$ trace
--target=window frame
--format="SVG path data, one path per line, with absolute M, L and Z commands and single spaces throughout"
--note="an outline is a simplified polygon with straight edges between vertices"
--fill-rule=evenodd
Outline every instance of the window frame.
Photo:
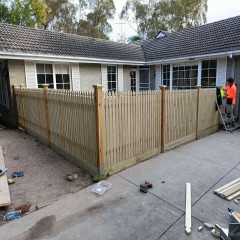
M 70 85 L 69 89 L 67 89 L 63 88 L 65 90 L 72 90 L 72 83 L 71 78 L 71 74 L 70 70 L 71 72 L 70 64 L 62 63 L 55 63 L 54 66 L 54 76 L 55 78 L 54 85 L 55 83 L 54 88 L 57 89 L 61 89 L 61 88 L 57 88 L 57 84 L 58 84 L 56 80 L 56 65 L 67 65 L 68 67 L 69 80 L 69 85 Z M 68 83 L 62 83 L 63 85 L 68 84 Z M 63 75 L 62 72 L 61 75 Z M 56 84 L 56 88 L 55 86 Z
M 118 66 L 116 65 L 107 65 L 107 91 L 110 92 L 117 92 L 118 90 Z M 112 83 L 115 81 L 112 81 L 112 77 L 111 78 L 111 80 L 110 82 L 109 79 L 109 75 L 111 74 L 111 77 L 112 75 L 113 74 L 117 75 L 116 76 L 116 82 L 115 80 L 116 84 L 116 87 L 114 91 L 113 88 L 109 89 L 109 83 L 111 82 L 111 87 L 112 85 Z M 115 71 L 116 69 L 115 73 L 112 72 L 110 73 L 108 73 L 108 68 L 111 67 L 115 67 Z
M 137 69 L 131 69 L 130 72 L 130 88 L 132 92 L 136 92 L 137 90 Z M 135 77 L 133 77 L 132 73 L 136 74 L 135 75 Z M 132 81 L 135 81 L 135 85 L 131 84 L 134 82 Z
M 72 80 L 71 67 L 70 63 L 62 62 L 57 63 L 41 61 L 37 61 L 36 63 L 35 61 L 35 71 L 36 85 L 38 89 L 39 87 L 37 86 L 41 84 L 38 84 L 37 74 L 38 76 L 37 69 L 37 64 L 51 64 L 52 66 L 53 82 L 54 87 L 53 89 L 57 90 L 61 90 L 57 88 L 56 77 L 56 65 L 67 65 L 69 70 L 69 79 L 70 89 L 61 89 L 64 90 L 72 90 L 72 85 L 73 87 Z
M 201 77 L 201 84 L 202 88 L 215 88 L 217 83 L 217 72 L 218 66 L 217 66 L 218 64 L 217 59 L 209 59 L 205 60 L 202 60 Z M 212 86 L 208 83 L 210 83 L 210 78 L 211 80 L 215 79 L 215 84 L 216 85 Z M 210 77 L 210 71 L 211 71 L 214 70 L 215 72 L 215 77 Z M 204 62 L 208 62 L 208 67 L 206 68 L 204 67 L 203 69 Z M 215 67 L 214 69 L 211 65 L 211 61 L 214 61 L 215 63 Z M 204 76 L 203 78 L 203 74 L 204 70 L 206 72 L 207 70 L 207 76 Z M 205 85 L 203 85 L 203 81 L 206 80 L 207 80 L 207 86 Z
M 36 80 L 37 88 L 42 88 L 42 86 L 44 84 L 49 84 L 47 83 L 46 82 L 46 75 L 49 74 L 49 75 L 51 74 L 53 79 L 53 83 L 50 85 L 53 85 L 53 89 L 55 88 L 54 83 L 54 77 L 53 64 L 49 63 L 37 63 L 35 64 L 36 74 Z M 45 75 L 45 82 L 46 83 L 40 84 L 38 82 L 38 75 L 40 74 Z M 37 66 L 39 64 L 43 64 L 44 66 L 44 72 L 40 73 L 38 73 Z M 51 65 L 52 67 L 52 73 L 46 73 L 45 70 L 45 65 Z M 39 87 L 40 85 L 41 87 Z
M 162 67 L 162 85 L 163 85 L 167 86 L 168 90 L 170 88 L 170 84 L 171 70 L 171 65 L 169 64 L 163 64 Z M 164 74 L 166 74 L 167 78 L 169 73 L 169 78 L 164 79 Z M 165 72 L 164 70 L 164 66 L 165 67 L 167 68 Z M 169 66 L 169 70 L 168 68 Z M 164 84 L 165 83 L 167 84 Z
M 185 65 L 181 65 L 173 66 L 173 71 L 172 88 L 173 90 L 184 89 L 195 89 L 197 84 L 198 78 L 198 65 L 194 63 L 194 64 Z M 194 85 L 193 83 L 194 79 L 196 81 Z M 174 73 L 177 73 L 177 77 L 175 76 L 176 74 Z M 177 84 L 175 84 L 175 81 L 177 81 Z M 180 84 L 181 81 L 184 84 Z M 195 74 L 192 73 L 196 72 L 195 73 Z

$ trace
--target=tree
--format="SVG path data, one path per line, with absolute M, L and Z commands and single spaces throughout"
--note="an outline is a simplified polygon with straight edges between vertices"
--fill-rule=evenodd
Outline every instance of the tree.
M 11 18 L 10 16 L 10 12 L 8 7 L 7 6 L 7 2 L 6 0 L 2 0 L 0 3 L 0 22 L 7 23 L 9 23 Z
M 88 13 L 84 14 L 84 11 L 80 11 L 82 14 L 81 19 L 80 19 L 78 24 L 77 33 L 80 35 L 94 37 L 99 38 L 108 39 L 108 34 L 112 31 L 112 27 L 109 23 L 108 21 L 114 17 L 115 10 L 115 6 L 113 0 L 91 0 L 87 1 L 81 1 L 81 6 L 84 6 Z
M 207 0 L 141 0 L 143 1 L 135 0 L 127 0 L 127 1 L 120 14 L 120 18 L 130 20 L 128 19 L 133 18 L 137 26 L 136 32 L 143 39 L 149 37 L 154 37 L 160 30 L 171 31 L 175 31 L 180 29 L 198 26 L 206 22 Z
M 86 36 L 108 39 L 108 34 L 112 31 L 112 27 L 108 21 L 114 17 L 115 9 L 113 0 L 79 0 L 78 5 L 73 3 L 72 0 L 9 0 L 11 1 L 2 0 L 0 4 L 0 21 L 17 25 L 22 25 L 33 28 L 35 27 L 43 29 L 48 29 L 60 31 L 67 33 L 75 33 Z M 76 16 L 79 12 L 79 18 Z
M 141 37 L 137 35 L 133 36 L 131 36 L 128 41 L 128 42 L 132 43 L 130 42 L 135 42 L 141 40 Z
M 3 22 L 17 25 L 21 25 L 29 27 L 41 26 L 42 23 L 46 21 L 46 17 L 50 10 L 47 6 L 44 0 L 17 0 L 13 1 L 3 1 L 0 5 L 0 18 L 1 22 Z
M 72 3 L 68 0 L 46 0 L 46 4 L 50 10 L 48 13 L 46 8 L 46 13 L 47 17 L 45 22 L 43 22 L 41 28 L 54 30 L 61 31 L 68 33 L 76 33 L 76 27 L 77 17 L 76 19 L 77 11 L 77 5 Z

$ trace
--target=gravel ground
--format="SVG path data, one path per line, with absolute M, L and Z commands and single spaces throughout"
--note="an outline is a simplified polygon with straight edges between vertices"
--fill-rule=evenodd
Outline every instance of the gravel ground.
M 4 155 L 5 165 L 8 169 L 7 176 L 10 179 L 13 172 L 22 171 L 24 172 L 24 177 L 17 178 L 15 184 L 9 185 L 9 187 L 12 203 L 9 207 L 0 209 L 0 214 L 2 214 L 6 211 L 8 212 L 23 204 L 31 204 L 30 211 L 34 211 L 36 206 L 41 207 L 49 204 L 61 197 L 70 194 L 72 194 L 92 184 L 93 180 L 90 175 L 69 161 L 60 156 L 52 150 L 39 142 L 34 138 L 18 130 L 12 130 L 6 129 L 0 126 L 0 146 L 2 146 Z M 77 173 L 79 177 L 74 181 L 66 181 L 65 176 L 70 173 Z

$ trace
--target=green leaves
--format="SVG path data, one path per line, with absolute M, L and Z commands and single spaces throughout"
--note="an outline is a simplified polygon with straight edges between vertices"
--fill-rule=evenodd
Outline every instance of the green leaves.
M 0 4 L 0 21 L 17 25 L 22 25 L 33 28 L 35 27 L 44 29 L 48 29 L 60 31 L 68 33 L 75 33 L 86 36 L 108 39 L 108 35 L 112 30 L 112 28 L 108 21 L 114 17 L 115 12 L 115 8 L 113 0 L 79 0 L 78 5 L 73 3 L 71 0 L 9 0 L 11 1 L 2 0 Z
M 90 37 L 108 39 L 108 35 L 112 30 L 112 26 L 107 22 L 114 17 L 115 10 L 115 6 L 113 0 L 98 0 L 94 1 L 94 5 L 92 0 L 90 0 L 87 4 L 89 12 L 79 20 L 77 32 L 79 35 L 90 36 Z
M 125 5 L 120 15 L 121 18 L 129 20 L 132 12 L 133 14 L 133 18 L 137 26 L 137 31 L 139 35 L 142 39 L 155 37 L 157 33 L 161 30 L 174 31 L 181 29 L 197 26 L 206 23 L 207 0 L 144 0 L 141 1 L 137 0 L 128 0 Z
M 23 25 L 28 27 L 32 27 L 40 26 L 42 22 L 46 22 L 46 16 L 49 12 L 50 10 L 47 5 L 46 6 L 45 0 L 16 0 L 14 1 L 3 1 L 0 5 L 0 19 L 2 22 L 9 23 L 17 25 Z

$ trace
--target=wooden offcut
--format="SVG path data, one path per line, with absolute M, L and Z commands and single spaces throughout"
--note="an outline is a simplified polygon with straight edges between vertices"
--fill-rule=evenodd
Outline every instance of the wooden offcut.
M 3 207 L 11 205 L 11 202 L 9 190 L 7 179 L 7 178 L 6 174 L 2 174 L 4 175 L 0 176 L 0 207 Z M 3 155 L 2 148 L 0 145 L 0 168 L 5 168 L 5 165 Z
M 232 185 L 236 183 L 240 182 L 240 178 L 238 178 L 234 180 L 229 183 L 226 184 L 219 188 L 215 190 L 214 189 L 214 193 L 219 194 L 224 190 L 231 186 Z
M 214 193 L 220 196 L 221 197 L 226 199 L 230 201 L 231 200 L 239 196 L 240 194 L 240 178 L 237 178 L 229 183 L 215 190 L 214 189 Z
M 186 183 L 186 204 L 185 221 L 185 232 L 189 235 L 191 232 L 192 223 L 191 218 L 191 183 Z

